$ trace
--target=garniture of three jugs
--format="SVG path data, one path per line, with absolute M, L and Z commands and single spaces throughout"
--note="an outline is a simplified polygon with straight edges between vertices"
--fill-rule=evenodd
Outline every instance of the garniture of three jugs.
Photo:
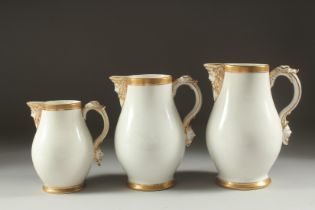
M 213 91 L 214 105 L 207 125 L 206 138 L 207 146 L 211 157 L 214 162 L 218 172 L 216 183 L 220 186 L 231 189 L 244 190 L 260 189 L 268 186 L 271 182 L 268 173 L 278 156 L 283 142 L 287 146 L 291 133 L 287 117 L 297 105 L 301 97 L 301 85 L 297 74 L 298 70 L 283 65 L 270 70 L 268 64 L 234 63 L 208 63 L 203 65 L 208 72 Z M 175 184 L 174 174 L 184 155 L 185 147 L 191 144 L 195 135 L 190 123 L 200 110 L 202 103 L 202 96 L 196 80 L 188 76 L 182 76 L 174 81 L 170 75 L 154 74 L 144 74 L 142 75 L 118 76 L 108 77 L 114 84 L 121 106 L 121 113 L 115 130 L 115 150 L 119 161 L 127 175 L 129 188 L 144 191 L 152 191 L 168 189 Z M 79 191 L 83 188 L 85 179 L 91 167 L 93 159 L 100 165 L 103 153 L 100 146 L 109 131 L 109 120 L 103 105 L 96 101 L 92 101 L 82 107 L 80 101 L 73 100 L 37 101 L 28 102 L 37 130 L 32 146 L 32 160 L 36 171 L 43 183 L 43 191 L 51 193 L 67 193 Z M 293 100 L 278 114 L 272 98 L 271 88 L 278 76 L 286 76 L 293 85 L 294 89 Z M 178 88 L 183 85 L 187 85 L 192 89 L 195 95 L 195 104 L 193 108 L 182 121 L 178 113 L 173 100 Z M 86 116 L 91 109 L 102 115 L 104 127 L 101 133 L 94 142 L 85 123 Z

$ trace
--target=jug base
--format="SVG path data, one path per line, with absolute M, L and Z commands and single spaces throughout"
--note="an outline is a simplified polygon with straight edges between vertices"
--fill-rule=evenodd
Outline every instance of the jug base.
M 84 184 L 79 184 L 81 185 L 77 185 L 69 187 L 49 187 L 44 185 L 42 188 L 43 190 L 44 191 L 48 193 L 61 194 L 70 193 L 80 191 L 84 188 Z
M 264 188 L 268 186 L 271 182 L 271 178 L 268 178 L 261 181 L 256 182 L 244 183 L 233 182 L 227 181 L 217 178 L 216 179 L 216 184 L 222 187 L 230 189 L 239 190 L 254 190 Z
M 147 191 L 155 191 L 164 190 L 173 187 L 175 183 L 175 180 L 172 180 L 167 182 L 159 184 L 149 185 L 140 184 L 128 182 L 128 187 L 134 190 Z

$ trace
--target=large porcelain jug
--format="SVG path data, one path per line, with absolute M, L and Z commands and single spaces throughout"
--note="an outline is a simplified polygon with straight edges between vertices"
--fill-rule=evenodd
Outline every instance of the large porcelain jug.
M 209 63 L 204 65 L 209 74 L 209 78 L 212 82 L 213 94 L 215 103 L 208 122 L 206 136 L 208 149 L 213 160 L 218 170 L 217 183 L 222 186 L 227 188 L 244 190 L 264 188 L 271 182 L 268 173 L 277 158 L 281 148 L 282 143 L 287 145 L 291 131 L 288 124 L 287 117 L 297 105 L 301 96 L 301 85 L 297 75 L 298 71 L 287 66 L 280 66 L 269 72 L 269 66 L 266 64 L 213 64 Z M 272 98 L 271 89 L 277 76 L 285 76 L 290 80 L 294 87 L 294 95 L 291 103 L 278 114 Z
M 146 191 L 161 190 L 171 187 L 174 183 L 174 174 L 183 157 L 185 149 L 185 145 L 190 145 L 195 135 L 190 125 L 191 121 L 199 111 L 201 106 L 202 100 L 201 93 L 196 81 L 188 76 L 183 76 L 173 82 L 171 75 L 164 75 L 154 74 L 152 75 L 115 76 L 109 77 L 115 85 L 115 90 L 118 94 L 122 108 L 116 129 L 115 136 L 115 148 L 118 159 L 126 172 L 128 176 L 128 186 L 133 189 Z M 196 102 L 191 112 L 187 115 L 182 123 L 172 97 L 176 95 L 177 88 L 182 85 L 187 85 L 195 92 Z
M 68 193 L 81 190 L 84 184 L 84 180 L 90 169 L 93 157 L 99 166 L 100 165 L 102 154 L 100 146 L 107 134 L 109 127 L 109 121 L 104 106 L 100 105 L 96 100 L 86 104 L 82 111 L 80 101 L 66 100 L 61 101 L 33 102 L 26 103 L 31 109 L 37 130 L 32 146 L 32 160 L 36 171 L 44 184 L 43 191 L 51 193 Z M 84 120 L 88 111 L 95 110 L 102 116 L 104 123 L 104 129 L 93 145 L 92 138 Z

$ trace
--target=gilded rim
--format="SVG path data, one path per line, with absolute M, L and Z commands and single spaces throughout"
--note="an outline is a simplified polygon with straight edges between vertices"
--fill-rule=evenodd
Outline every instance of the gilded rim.
M 158 85 L 171 84 L 172 82 L 172 78 L 170 75 L 156 74 L 144 74 L 142 75 L 121 76 L 111 76 L 110 79 L 118 81 L 120 80 L 124 81 L 123 80 L 129 85 L 143 86 L 150 85 Z
M 222 180 L 223 179 L 216 178 L 216 184 L 225 188 L 237 190 L 254 190 L 264 188 L 271 184 L 271 178 L 268 178 L 264 180 L 256 182 L 246 183 L 242 183 L 226 181 Z
M 146 191 L 155 191 L 164 190 L 173 187 L 175 184 L 175 180 L 172 180 L 167 182 L 159 184 L 149 185 L 140 184 L 128 182 L 128 187 L 135 190 Z
M 49 102 L 44 102 L 42 105 L 42 110 L 51 111 L 71 110 L 77 109 L 81 109 L 81 102 L 79 101 L 47 101 Z
M 84 188 L 84 184 L 82 184 L 78 185 L 69 187 L 62 188 L 64 187 L 49 187 L 44 185 L 43 187 L 43 191 L 47 192 L 48 193 L 60 194 L 71 193 L 80 191 Z
M 257 64 L 243 63 L 245 64 L 239 63 L 227 63 L 222 65 L 224 65 L 224 70 L 227 72 L 236 72 L 243 73 L 241 72 L 248 73 L 257 73 L 262 72 L 260 73 L 269 72 L 269 65 L 267 64 Z

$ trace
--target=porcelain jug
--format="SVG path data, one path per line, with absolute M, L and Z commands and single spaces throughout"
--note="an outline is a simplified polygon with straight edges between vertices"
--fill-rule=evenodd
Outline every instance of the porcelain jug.
M 31 112 L 37 129 L 32 146 L 32 160 L 36 171 L 43 183 L 43 191 L 50 193 L 68 193 L 81 190 L 84 185 L 84 180 L 88 173 L 91 167 L 93 157 L 98 165 L 100 165 L 103 153 L 102 152 L 100 146 L 107 134 L 109 127 L 109 121 L 104 106 L 100 105 L 97 101 L 88 102 L 82 110 L 80 101 L 68 100 L 59 100 L 61 101 L 33 102 L 28 102 L 27 105 L 31 108 Z M 92 138 L 84 120 L 89 110 L 94 110 L 101 115 L 104 122 L 104 127 L 101 133 L 93 145 Z
M 217 184 L 227 188 L 243 190 L 258 189 L 268 186 L 271 182 L 268 173 L 277 158 L 281 148 L 282 143 L 287 145 L 291 132 L 288 124 L 287 117 L 297 105 L 301 96 L 301 85 L 297 75 L 298 70 L 290 68 L 289 66 L 280 66 L 269 72 L 269 65 L 265 64 L 234 64 L 236 63 L 218 64 L 209 63 L 204 65 L 209 74 L 209 78 L 212 83 L 214 101 L 215 101 L 208 123 L 206 132 L 207 146 L 211 156 L 218 170 Z M 294 95 L 292 101 L 278 114 L 272 98 L 271 89 L 275 81 L 278 76 L 286 76 L 294 86 Z
M 146 191 L 150 191 L 167 189 L 174 185 L 174 174 L 183 157 L 186 146 L 190 145 L 195 135 L 190 125 L 191 121 L 199 111 L 201 106 L 202 100 L 201 93 L 196 81 L 189 76 L 183 76 L 173 82 L 171 75 L 150 74 L 152 75 L 112 76 L 110 78 L 115 86 L 115 90 L 118 94 L 120 102 L 122 107 L 115 133 L 115 148 L 118 159 L 128 176 L 128 186 L 132 189 Z M 182 122 L 175 106 L 173 99 L 177 90 L 182 85 L 188 85 L 194 92 L 196 97 L 196 101 L 192 110 L 185 118 Z

